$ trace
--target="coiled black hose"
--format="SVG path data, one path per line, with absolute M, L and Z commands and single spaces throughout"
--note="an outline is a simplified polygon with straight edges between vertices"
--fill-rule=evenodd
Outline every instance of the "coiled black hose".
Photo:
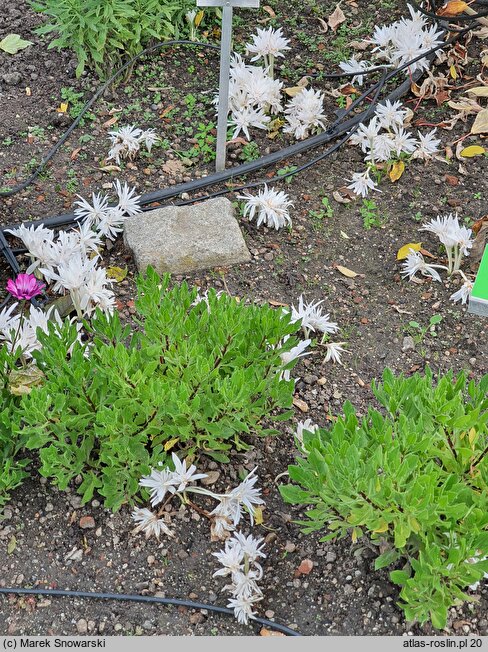
M 73 590 L 41 589 L 13 588 L 0 588 L 0 594 L 35 595 L 78 598 L 85 598 L 106 600 L 125 601 L 148 603 L 153 603 L 166 605 L 181 606 L 197 609 L 203 609 L 217 613 L 234 616 L 233 609 L 184 599 L 170 598 L 165 598 L 153 596 L 143 596 L 135 594 L 126 594 L 89 592 Z M 250 621 L 290 636 L 303 636 L 300 633 L 286 626 L 264 618 L 254 617 Z

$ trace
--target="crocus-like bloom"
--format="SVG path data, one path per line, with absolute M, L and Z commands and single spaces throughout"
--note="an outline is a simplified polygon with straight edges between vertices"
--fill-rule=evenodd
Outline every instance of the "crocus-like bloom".
M 291 224 L 291 219 L 288 211 L 289 207 L 293 205 L 289 199 L 287 194 L 281 191 L 277 191 L 272 188 L 268 189 L 266 183 L 264 190 L 260 190 L 256 197 L 247 193 L 237 198 L 248 201 L 244 208 L 244 215 L 249 216 L 249 220 L 252 220 L 257 212 L 257 226 L 263 223 L 270 228 L 278 229 Z
M 30 300 L 34 297 L 42 293 L 43 289 L 45 288 L 45 284 L 38 281 L 33 274 L 23 274 L 19 274 L 15 280 L 9 278 L 6 289 L 10 294 L 19 300 Z
M 435 280 L 441 282 L 441 278 L 435 268 L 448 269 L 444 266 L 438 265 L 430 265 L 426 263 L 422 254 L 411 249 L 406 260 L 403 264 L 403 269 L 402 274 L 405 278 L 407 275 L 411 279 L 419 272 L 424 276 L 429 276 Z
M 457 291 L 450 296 L 450 300 L 454 302 L 462 301 L 460 302 L 465 305 L 470 296 L 473 288 L 473 284 L 470 280 L 466 280 L 458 291 Z
M 348 351 L 341 346 L 346 342 L 342 342 L 334 343 L 331 342 L 326 344 L 326 350 L 327 348 L 326 356 L 324 361 L 326 362 L 330 361 L 334 362 L 341 364 L 341 353 L 348 353 Z
M 377 185 L 373 179 L 371 179 L 370 174 L 369 168 L 363 173 L 353 173 L 352 177 L 348 186 L 355 194 L 364 198 L 368 195 L 370 189 L 375 191 L 381 192 L 377 187 Z

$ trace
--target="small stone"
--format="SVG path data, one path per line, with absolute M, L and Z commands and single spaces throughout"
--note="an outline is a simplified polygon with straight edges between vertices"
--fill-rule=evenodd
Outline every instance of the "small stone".
M 82 529 L 94 529 L 95 527 L 95 522 L 92 516 L 85 516 L 81 518 L 80 517 L 79 526 Z
M 180 549 L 177 553 L 177 554 L 180 559 L 185 559 L 189 557 L 188 552 L 183 549 Z
M 301 575 L 308 575 L 312 570 L 314 565 L 312 560 L 308 559 L 304 559 L 295 571 L 295 577 L 299 577 Z
M 47 512 L 51 512 L 54 509 L 52 504 L 51 503 L 47 503 L 45 507 L 45 511 Z
M 289 541 L 287 541 L 285 545 L 285 551 L 289 553 L 293 553 L 296 549 L 296 545 L 293 543 Z
M 153 555 L 149 555 L 147 558 L 147 561 L 148 565 L 152 565 L 154 564 L 156 560 L 154 556 Z
M 402 352 L 406 352 L 410 350 L 415 350 L 415 343 L 412 337 L 411 336 L 407 336 L 403 338 Z
M 117 631 L 117 632 L 122 630 L 123 628 L 123 627 L 120 623 L 116 623 L 114 627 L 114 630 Z
M 216 483 L 220 475 L 220 471 L 208 471 L 206 475 L 208 476 L 206 478 L 201 479 L 201 484 L 205 486 L 210 486 Z
M 264 259 L 267 261 L 272 261 L 274 257 L 274 256 L 272 252 L 268 252 L 264 254 Z
M 264 612 L 266 613 L 265 614 L 266 618 L 271 619 L 274 617 L 275 613 L 273 610 L 268 610 Z
M 88 632 L 88 624 L 86 620 L 82 618 L 77 621 L 76 626 L 76 627 L 78 634 L 82 635 L 86 635 Z
M 147 620 L 143 622 L 142 626 L 144 630 L 148 631 L 154 629 L 154 625 L 151 621 Z
M 230 265 L 249 261 L 251 257 L 244 240 L 231 203 L 227 198 L 216 198 L 191 206 L 170 206 L 149 211 L 124 221 L 124 242 L 133 254 L 139 271 L 145 271 L 150 265 L 159 273 L 169 272 L 178 274 L 197 270 Z
M 336 561 L 337 557 L 336 553 L 331 551 L 329 551 L 326 556 L 326 562 L 331 563 L 335 561 Z
M 12 85 L 16 85 L 20 83 L 22 79 L 22 75 L 18 72 L 14 71 L 16 72 L 6 73 L 2 75 L 2 80 L 5 84 Z

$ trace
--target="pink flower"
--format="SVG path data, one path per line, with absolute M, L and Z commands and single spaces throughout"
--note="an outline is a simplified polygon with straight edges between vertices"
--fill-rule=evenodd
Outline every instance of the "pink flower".
M 10 294 L 19 300 L 29 300 L 40 294 L 45 287 L 45 283 L 40 283 L 33 274 L 25 274 L 19 273 L 15 281 L 9 278 L 6 289 Z

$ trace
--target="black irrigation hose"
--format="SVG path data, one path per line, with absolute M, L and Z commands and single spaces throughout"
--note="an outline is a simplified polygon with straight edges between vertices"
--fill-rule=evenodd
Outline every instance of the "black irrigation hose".
M 154 603 L 166 605 L 179 606 L 196 609 L 204 609 L 212 612 L 234 616 L 233 609 L 183 599 L 171 598 L 165 598 L 153 596 L 144 596 L 133 594 L 127 594 L 105 593 L 49 589 L 8 588 L 0 588 L 0 594 L 35 595 L 56 596 L 78 598 L 86 598 L 107 600 L 126 601 L 149 603 Z M 303 636 L 300 633 L 286 626 L 264 618 L 254 617 L 249 622 L 255 622 L 266 627 L 290 636 Z
M 0 198 L 8 197 L 17 194 L 29 186 L 38 176 L 68 138 L 72 132 L 78 125 L 83 117 L 93 105 L 105 92 L 116 79 L 139 59 L 147 54 L 160 49 L 176 45 L 191 45 L 196 47 L 220 50 L 219 46 L 207 43 L 184 40 L 170 40 L 152 46 L 145 49 L 133 57 L 114 73 L 99 89 L 84 106 L 75 120 L 42 160 L 40 164 L 30 177 L 21 183 L 6 191 L 0 191 Z

